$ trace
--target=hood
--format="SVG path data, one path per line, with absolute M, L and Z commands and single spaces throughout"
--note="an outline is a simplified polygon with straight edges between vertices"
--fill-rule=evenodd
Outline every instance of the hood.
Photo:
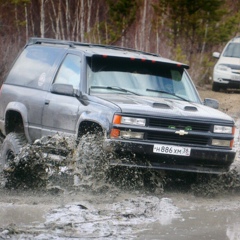
M 233 65 L 240 65 L 240 58 L 230 57 L 225 57 L 221 56 L 218 61 L 217 64 L 225 64 L 230 65 L 228 64 Z
M 102 94 L 97 96 L 116 105 L 121 109 L 122 113 L 135 114 L 139 114 L 155 116 L 161 116 L 168 117 L 180 118 L 184 117 L 188 119 L 201 119 L 204 121 L 218 120 L 220 122 L 229 121 L 233 121 L 231 117 L 224 113 L 220 111 L 206 106 L 200 103 L 196 103 L 179 100 L 167 98 L 160 98 L 143 96 L 127 95 L 121 95 L 119 94 L 117 95 Z

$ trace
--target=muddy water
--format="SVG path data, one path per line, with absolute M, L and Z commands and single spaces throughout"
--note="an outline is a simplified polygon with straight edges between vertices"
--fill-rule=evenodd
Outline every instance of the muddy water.
M 160 224 L 157 221 L 149 226 L 150 229 L 143 232 L 139 235 L 139 239 L 163 239 L 167 240 L 176 239 L 183 240 L 181 239 L 190 240 L 204 239 L 229 240 L 236 240 L 240 239 L 240 205 L 239 203 L 240 197 L 234 196 L 231 197 L 231 201 L 227 196 L 216 199 L 191 199 L 191 201 L 182 200 L 180 204 L 178 198 L 174 200 L 181 211 L 181 218 L 173 220 L 170 224 L 166 225 Z
M 0 239 L 4 239 L 8 237 L 12 239 L 85 239 L 171 239 L 189 239 L 193 240 L 197 239 L 236 240 L 240 239 L 240 196 L 235 194 L 219 196 L 216 198 L 195 197 L 192 193 L 174 192 L 165 193 L 159 195 L 135 191 L 131 192 L 113 192 L 109 194 L 94 194 L 73 191 L 54 195 L 48 193 L 42 194 L 36 194 L 29 192 L 19 194 L 12 192 L 11 196 L 1 197 L 0 214 Z M 11 203 L 4 202 L 6 200 Z
M 77 179 L 81 175 L 84 185 L 80 185 L 73 181 L 69 181 L 61 175 L 49 186 L 34 190 L 27 188 L 15 189 L 11 184 L 11 188 L 5 188 L 3 183 L 0 188 L 0 239 L 112 239 L 160 239 L 165 240 L 180 239 L 194 239 L 240 240 L 240 189 L 239 184 L 240 158 L 238 154 L 233 167 L 235 171 L 224 177 L 215 179 L 202 183 L 191 179 L 192 175 L 187 175 L 174 177 L 162 187 L 159 183 L 158 175 L 158 183 L 154 189 L 140 184 L 142 173 L 129 171 L 126 176 L 125 183 L 129 182 L 129 175 L 135 178 L 130 178 L 131 184 L 116 186 L 110 183 L 101 183 L 99 174 L 82 176 L 80 171 L 77 172 Z M 236 135 L 236 147 L 239 148 L 239 136 Z
M 1 215 L 0 226 L 2 227 L 6 227 L 11 224 L 15 224 L 19 226 L 25 226 L 23 225 L 39 222 L 43 222 L 45 218 L 45 214 L 50 210 L 52 206 L 42 205 L 37 205 L 21 204 L 1 203 L 0 206 L 0 217 Z
M 157 223 L 152 224 L 151 229 L 139 234 L 138 239 L 161 239 L 170 240 L 174 239 L 185 240 L 214 239 L 229 240 L 236 240 L 240 239 L 239 231 L 240 225 L 239 218 L 232 211 L 228 211 L 217 213 L 219 214 L 206 212 L 205 210 L 199 209 L 198 211 L 189 213 L 184 215 L 183 221 L 174 221 L 172 225 L 166 226 L 161 226 Z M 230 216 L 224 219 L 221 214 L 226 214 Z

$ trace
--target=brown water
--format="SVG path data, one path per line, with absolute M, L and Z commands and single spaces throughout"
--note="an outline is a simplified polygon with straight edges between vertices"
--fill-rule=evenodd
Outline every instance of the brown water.
M 13 191 L 10 195 L 1 195 L 0 214 L 0 238 L 4 239 L 11 236 L 11 239 L 30 239 L 34 237 L 38 239 L 70 239 L 74 238 L 81 239 L 162 239 L 166 240 L 171 239 L 189 239 L 193 240 L 197 239 L 236 240 L 240 240 L 240 196 L 236 195 L 226 196 L 219 196 L 216 198 L 210 198 L 196 197 L 188 193 L 166 193 L 158 195 L 148 194 L 141 192 L 113 192 L 110 194 L 94 194 L 83 192 L 67 192 L 56 195 L 48 194 L 39 194 L 28 192 L 24 194 L 19 194 Z

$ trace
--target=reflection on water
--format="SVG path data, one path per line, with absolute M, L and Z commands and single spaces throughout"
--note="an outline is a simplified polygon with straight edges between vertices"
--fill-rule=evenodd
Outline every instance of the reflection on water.
M 51 207 L 50 205 L 38 205 L 18 204 L 14 204 L 8 203 L 10 204 L 0 204 L 0 228 L 3 227 L 13 224 L 20 226 L 23 225 L 31 224 L 34 222 L 44 222 L 45 218 L 46 217 L 44 215 L 48 212 Z
M 230 240 L 239 240 L 240 238 L 240 222 L 236 222 L 238 223 L 232 223 L 227 227 L 226 234 L 229 239 Z
M 109 203 L 109 196 L 92 195 L 91 200 L 84 200 L 83 196 L 79 195 L 74 199 L 78 202 L 66 202 L 57 206 L 40 204 L 39 205 L 25 204 L 20 205 L 14 204 L 7 204 L 0 206 L 0 216 L 2 221 L 0 225 L 0 238 L 12 237 L 11 233 L 6 231 L 7 224 L 12 223 L 16 226 L 14 236 L 18 239 L 18 230 L 21 229 L 21 239 L 30 239 L 34 236 L 38 239 L 55 239 L 90 238 L 114 240 L 129 239 L 136 239 L 141 240 L 145 239 L 180 240 L 197 240 L 201 239 L 212 240 L 240 240 L 240 202 L 237 196 L 231 198 L 217 199 L 201 199 L 195 198 L 187 199 L 189 195 L 180 194 L 170 197 L 161 197 L 137 194 L 127 195 L 123 194 L 119 199 Z
M 236 209 L 227 209 L 215 208 L 215 210 L 206 209 L 202 207 L 196 207 L 192 208 L 194 204 L 194 202 L 192 206 L 190 203 L 189 208 L 183 210 L 182 208 L 181 214 L 182 218 L 174 220 L 171 225 L 165 226 L 161 225 L 156 222 L 151 225 L 152 226 L 148 225 L 149 229 L 144 232 L 140 234 L 140 240 L 147 239 L 182 240 L 197 240 L 201 239 L 222 240 L 240 240 L 240 217 L 239 213 L 240 211 L 240 207 Z

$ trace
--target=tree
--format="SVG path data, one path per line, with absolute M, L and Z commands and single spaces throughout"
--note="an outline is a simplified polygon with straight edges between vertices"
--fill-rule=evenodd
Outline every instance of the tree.
M 1 56 L 0 65 L 1 78 L 7 72 L 7 68 L 13 60 L 20 48 L 25 44 L 29 37 L 35 36 L 103 44 L 113 44 L 120 45 L 124 47 L 136 48 L 143 51 L 151 51 L 173 59 L 186 61 L 191 65 L 204 66 L 211 66 L 207 62 L 207 60 L 211 61 L 211 53 L 213 49 L 221 48 L 229 39 L 235 36 L 239 33 L 240 23 L 240 0 L 234 0 L 127 0 L 17 0 L 0 0 L 0 52 Z M 199 74 L 195 70 L 194 74 Z
M 134 0 L 130 1 L 128 0 L 106 0 L 107 3 L 109 8 L 108 12 L 108 16 L 109 16 L 106 23 L 106 29 L 108 32 L 108 38 L 106 43 L 112 44 L 118 40 L 122 37 L 124 37 L 126 31 L 131 24 L 135 19 L 136 13 L 139 6 L 138 3 L 140 1 Z
M 168 16 L 168 20 L 167 24 L 169 28 L 169 36 L 172 42 L 173 48 L 174 49 L 180 44 L 187 55 L 190 63 L 191 63 L 193 55 L 203 51 L 206 45 L 208 39 L 208 35 L 213 33 L 213 28 L 216 24 L 227 12 L 223 10 L 223 6 L 225 2 L 224 0 L 197 0 L 199 1 L 191 0 L 160 0 L 154 6 L 156 13 L 162 17 L 166 14 Z

